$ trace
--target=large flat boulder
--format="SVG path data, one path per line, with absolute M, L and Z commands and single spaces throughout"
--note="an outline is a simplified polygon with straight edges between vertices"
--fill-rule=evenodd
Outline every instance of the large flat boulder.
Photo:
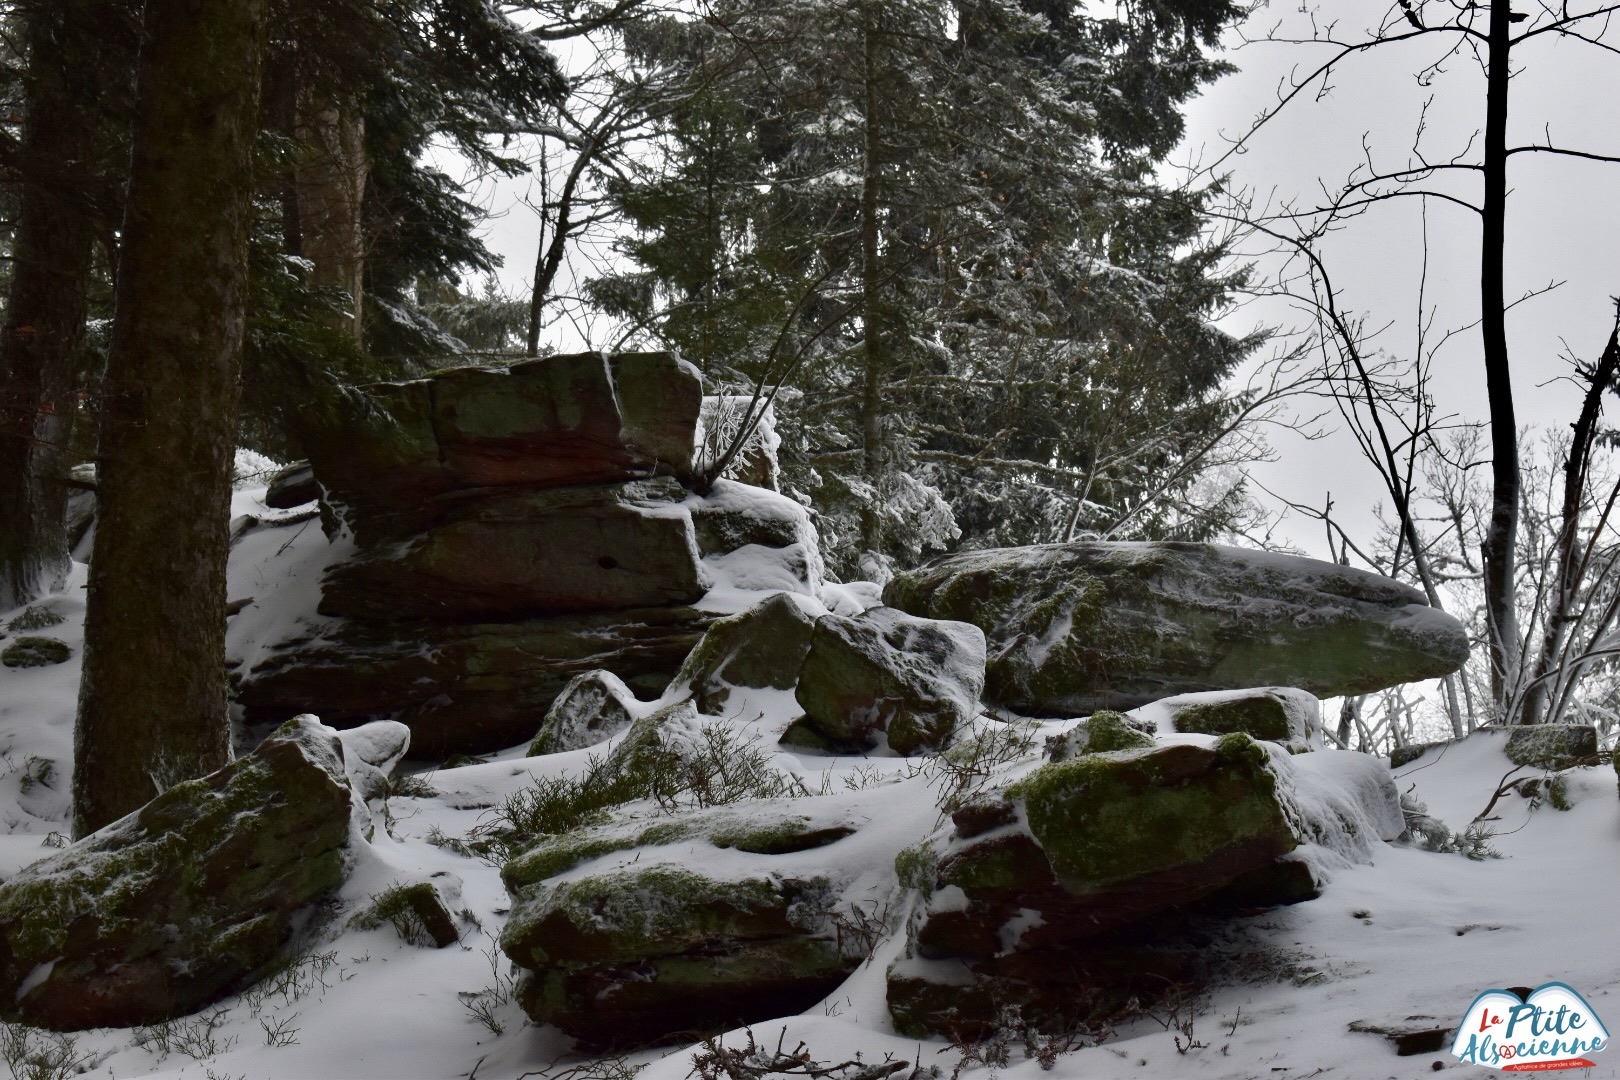
M 320 637 L 287 641 L 241 676 L 235 698 L 251 724 L 278 722 L 301 712 L 318 712 L 332 723 L 347 726 L 386 716 L 410 725 L 412 754 L 427 758 L 486 753 L 529 742 L 553 702 L 573 678 L 601 668 L 611 672 L 643 699 L 657 698 L 716 616 L 679 605 L 535 619 L 512 623 L 444 624 L 418 620 L 371 624 L 346 620 L 327 628 Z
M 156 1023 L 190 1013 L 243 988 L 279 962 L 301 913 L 343 881 L 352 800 L 339 737 L 313 717 L 301 717 L 283 726 L 249 755 L 206 777 L 176 785 L 136 812 L 32 866 L 0 885 L 0 1017 L 59 1030 Z
M 530 972 L 521 989 L 522 1004 L 534 1020 L 554 1024 L 589 1046 L 637 1046 L 801 1011 L 834 989 L 860 961 L 840 950 L 827 915 L 832 899 L 825 881 L 778 877 L 712 878 L 694 870 L 668 864 L 575 877 L 540 886 L 516 904 L 500 939 L 505 954 Z
M 390 537 L 373 535 L 355 557 L 331 568 L 323 582 L 321 613 L 381 620 L 419 618 L 456 622 L 499 621 L 545 615 L 689 603 L 701 597 L 712 582 L 702 565 L 679 483 L 665 479 L 627 484 L 544 490 L 477 491 L 427 504 L 437 520 L 417 531 L 422 511 L 412 514 L 411 531 Z
M 308 418 L 306 437 L 315 474 L 331 500 L 360 509 L 411 509 L 427 498 L 460 489 L 485 486 L 554 487 L 617 483 L 658 474 L 682 474 L 690 470 L 702 393 L 698 371 L 666 353 L 607 355 L 592 352 L 541 358 L 501 367 L 454 368 L 422 379 L 357 388 L 328 404 L 329 414 Z
M 882 745 L 902 755 L 944 748 L 962 725 L 976 717 L 985 674 L 984 635 L 971 624 L 915 617 L 892 607 L 877 607 L 854 617 L 827 615 L 816 621 L 799 674 L 795 697 L 805 714 L 796 731 L 797 738 L 813 738 L 834 749 L 869 749 Z
M 1438 677 L 1457 670 L 1469 655 L 1466 631 L 1453 617 L 1427 606 L 1421 592 L 1375 574 L 1305 558 L 1205 544 L 1086 542 L 970 552 L 942 557 L 917 570 L 897 574 L 885 589 L 885 602 L 915 615 L 969 622 L 983 630 L 989 645 L 985 700 L 1032 715 L 1071 716 L 1103 708 L 1129 708 L 1181 693 L 1265 686 L 1295 687 L 1322 697 L 1366 693 L 1398 684 Z

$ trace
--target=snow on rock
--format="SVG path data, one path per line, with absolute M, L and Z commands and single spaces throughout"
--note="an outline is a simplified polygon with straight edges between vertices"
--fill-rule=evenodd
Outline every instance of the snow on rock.
M 308 907 L 343 882 L 350 838 L 350 793 L 337 736 L 310 716 L 289 722 L 256 750 L 207 778 L 176 785 L 133 814 L 32 865 L 0 886 L 0 1015 L 59 1030 L 158 1022 L 195 1011 L 248 984 L 277 959 Z
M 944 748 L 960 728 L 977 715 L 984 681 L 985 650 L 983 633 L 968 623 L 918 618 L 894 608 L 880 606 L 851 619 L 829 614 L 817 621 L 799 675 L 796 696 L 806 715 L 798 731 L 802 745 L 864 750 L 884 746 L 901 755 Z
M 1245 690 L 1219 691 L 1179 695 L 1160 700 L 1136 711 L 1138 716 L 1152 716 L 1162 732 L 1200 733 L 1217 735 L 1239 730 L 1254 738 L 1274 742 L 1297 754 L 1323 747 L 1320 700 L 1308 692 L 1287 687 L 1265 687 Z
M 410 743 L 410 728 L 395 721 L 380 720 L 339 732 L 338 737 L 344 749 L 345 770 L 355 794 L 364 802 L 387 793 L 389 777 L 408 751 Z
M 750 802 L 655 816 L 634 816 L 542 844 L 509 863 L 503 875 L 516 900 L 501 947 L 528 972 L 520 994 L 529 1014 L 593 1045 L 636 1045 L 680 1039 L 685 1031 L 806 1009 L 833 990 L 864 962 L 898 920 L 896 855 L 934 830 L 938 821 L 926 782 L 916 779 L 841 794 Z
M 754 689 L 792 690 L 797 684 L 803 663 L 810 646 L 816 619 L 826 611 L 814 602 L 788 591 L 771 595 L 745 611 L 714 622 L 685 661 L 666 694 L 690 694 L 701 713 L 720 714 L 726 711 L 735 691 Z
M 1296 687 L 1323 696 L 1360 693 L 1451 673 L 1467 658 L 1469 639 L 1453 617 L 1426 606 L 1422 593 L 1376 574 L 1300 557 L 1211 545 L 1183 543 L 1083 542 L 958 553 L 895 576 L 885 589 L 885 602 L 920 616 L 968 621 L 985 630 L 992 656 L 986 683 L 987 702 L 1035 715 L 1077 715 L 1102 707 L 1133 707 L 1179 693 L 1273 685 Z
M 596 670 L 577 676 L 567 684 L 550 706 L 528 751 L 531 756 L 569 751 L 592 746 L 607 740 L 627 728 L 638 713 L 638 702 L 633 692 L 612 671 Z

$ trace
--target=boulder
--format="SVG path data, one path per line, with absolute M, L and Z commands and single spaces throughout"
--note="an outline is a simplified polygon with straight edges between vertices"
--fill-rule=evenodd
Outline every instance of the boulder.
M 686 476 L 691 472 L 696 445 L 696 430 L 703 403 L 702 377 L 695 367 L 667 352 L 616 353 L 608 358 L 616 397 L 622 419 L 621 437 L 625 445 L 638 455 L 651 461 L 655 471 L 662 475 Z
M 889 1004 L 902 1033 L 980 1035 L 994 1030 L 1000 1006 L 1017 1003 L 1030 1023 L 1053 1028 L 1108 1016 L 1132 997 L 1152 1002 L 1171 985 L 1193 985 L 1212 970 L 1195 921 L 1225 912 L 1310 900 L 1320 891 L 1320 867 L 1370 857 L 1378 840 L 1398 837 L 1404 825 L 1393 783 L 1381 761 L 1362 755 L 1330 750 L 1296 757 L 1237 732 L 1204 742 L 1176 742 L 1144 748 L 1084 753 L 1036 768 L 1010 784 L 994 786 L 952 812 L 955 831 L 922 883 L 928 899 L 909 952 L 889 973 Z M 1105 715 L 1101 729 L 1133 742 L 1142 733 Z
M 370 384 L 328 404 L 328 414 L 310 418 L 307 440 L 314 470 L 332 500 L 357 509 L 413 509 L 425 499 L 459 489 L 495 486 L 541 488 L 619 483 L 660 473 L 681 476 L 690 469 L 701 397 L 701 378 L 695 369 L 667 354 L 628 354 L 609 358 L 595 352 L 554 356 L 497 367 L 456 368 L 410 382 Z
M 823 740 L 828 747 L 866 749 L 884 745 L 903 756 L 948 745 L 958 728 L 977 716 L 985 669 L 984 636 L 970 624 L 914 617 L 892 607 L 878 607 L 852 618 L 828 615 L 817 621 L 799 675 L 796 698 L 806 714 L 799 731 Z
M 28 635 L 16 638 L 0 654 L 0 664 L 14 668 L 24 668 L 50 666 L 63 663 L 72 658 L 72 648 L 59 639 L 46 636 Z
M 331 723 L 349 727 L 383 716 L 410 726 L 412 752 L 418 757 L 442 759 L 456 753 L 481 754 L 528 743 L 555 699 L 574 677 L 603 668 L 619 677 L 632 692 L 649 699 L 659 695 L 716 616 L 685 607 L 662 607 L 535 619 L 514 623 L 443 624 L 421 621 L 368 624 L 347 620 L 325 629 L 319 638 L 292 639 L 278 646 L 241 676 L 235 698 L 251 724 L 273 723 L 316 709 Z
M 701 597 L 711 583 L 699 560 L 689 515 L 678 502 L 684 493 L 673 480 L 537 491 L 478 492 L 430 503 L 425 510 L 440 519 L 422 529 L 385 539 L 375 534 L 356 556 L 331 568 L 323 583 L 320 613 L 383 620 L 419 617 L 443 621 L 493 621 L 543 615 L 689 603 Z M 420 510 L 412 514 L 411 528 L 421 523 Z
M 716 481 L 707 496 L 692 495 L 685 503 L 691 515 L 699 550 L 706 556 L 731 552 L 748 545 L 777 548 L 800 544 L 811 550 L 818 550 L 817 533 L 806 508 L 791 498 L 763 488 L 723 479 Z
M 0 886 L 0 1016 L 58 1030 L 157 1023 L 190 1013 L 241 989 L 283 960 L 293 930 L 307 919 L 309 907 L 340 884 L 346 872 L 351 800 L 339 738 L 311 716 L 285 724 L 254 751 L 214 774 L 172 787 L 140 810 L 26 868 Z
M 444 948 L 460 942 L 461 936 L 444 897 L 433 881 L 419 881 L 408 885 L 396 885 L 373 897 L 371 905 L 350 920 L 350 925 L 363 930 L 377 929 L 385 923 L 391 924 L 406 942 L 414 945 Z
M 1061 910 L 1062 919 L 1044 918 L 1064 940 L 1112 929 L 1205 896 L 1247 872 L 1265 866 L 1298 846 L 1266 754 L 1244 735 L 1233 735 L 1210 747 L 1184 744 L 1087 755 L 1044 766 L 1006 790 L 1006 800 L 1022 810 L 1028 829 L 984 834 L 942 860 L 935 889 L 958 888 L 967 899 L 965 908 L 932 916 L 917 938 L 921 947 L 956 955 L 996 955 L 1001 925 L 1034 895 L 1045 897 L 1041 911 Z
M 1320 701 L 1306 692 L 1280 687 L 1233 693 L 1185 695 L 1160 701 L 1157 707 L 1171 711 L 1171 722 L 1176 732 L 1220 735 L 1241 731 L 1253 738 L 1278 743 L 1296 754 L 1319 748 L 1322 742 Z
M 278 471 L 271 479 L 267 487 L 264 498 L 265 505 L 273 509 L 292 509 L 320 498 L 320 487 L 316 480 L 312 466 L 307 460 L 290 464 Z
M 666 864 L 573 878 L 543 886 L 515 905 L 500 940 L 506 954 L 529 973 L 519 990 L 524 1008 L 535 1021 L 553 1024 L 590 1047 L 629 1046 L 688 1039 L 693 1034 L 803 1011 L 836 987 L 860 961 L 840 950 L 828 917 L 832 897 L 825 881 L 778 877 L 712 878 L 688 868 Z
M 575 677 L 566 685 L 548 710 L 527 755 L 532 757 L 594 746 L 616 735 L 630 725 L 634 718 L 632 711 L 637 703 L 634 693 L 612 671 L 596 670 Z
M 381 719 L 338 733 L 344 752 L 345 769 L 352 789 L 362 802 L 383 796 L 387 793 L 392 772 L 410 748 L 410 730 L 405 724 Z
M 1501 725 L 1482 725 L 1465 738 L 1472 740 L 1497 740 L 1502 751 L 1512 764 L 1528 768 L 1560 770 L 1584 763 L 1591 764 L 1600 750 L 1597 730 L 1590 725 L 1569 724 Z M 1390 768 L 1401 768 L 1434 751 L 1442 751 L 1460 740 L 1443 740 L 1434 742 L 1396 747 L 1390 751 Z
M 1130 708 L 1180 693 L 1275 685 L 1302 689 L 1321 697 L 1363 693 L 1454 672 L 1468 657 L 1468 636 L 1456 619 L 1426 605 L 1422 593 L 1379 575 L 1309 559 L 1205 544 L 1084 542 L 957 553 L 895 576 L 885 588 L 885 602 L 917 616 L 970 622 L 984 631 L 990 650 L 985 700 L 1030 715 L 1069 716 L 1106 708 Z
M 1599 744 L 1597 730 L 1591 725 L 1569 724 L 1536 724 L 1510 727 L 1505 751 L 1508 759 L 1516 765 L 1556 770 L 1565 769 L 1582 762 L 1596 759 Z
M 1148 748 L 1154 745 L 1151 726 L 1116 712 L 1104 710 L 1094 714 L 1064 734 L 1048 739 L 1048 759 L 1053 762 L 1064 761 L 1087 754 Z
M 689 692 L 700 712 L 716 715 L 723 713 L 734 688 L 789 690 L 795 686 L 810 644 L 816 621 L 790 593 L 777 593 L 744 612 L 715 621 L 684 663 L 670 686 L 678 692 Z

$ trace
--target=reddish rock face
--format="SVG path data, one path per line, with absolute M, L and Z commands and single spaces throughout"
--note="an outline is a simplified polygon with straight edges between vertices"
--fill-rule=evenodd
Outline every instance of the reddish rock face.
M 373 535 L 358 557 L 334 568 L 323 584 L 322 614 L 376 619 L 427 618 L 450 622 L 487 621 L 693 602 L 704 594 L 710 583 L 701 566 L 689 514 L 678 504 L 684 493 L 678 484 L 668 479 L 614 486 L 544 490 L 499 490 L 451 500 L 436 500 L 423 510 L 439 519 L 420 531 L 395 537 Z
M 373 625 L 351 621 L 319 641 L 289 642 L 245 678 L 236 698 L 250 723 L 269 723 L 319 708 L 325 720 L 344 727 L 392 715 L 411 727 L 411 753 L 429 758 L 492 752 L 531 740 L 549 706 L 573 677 L 598 669 L 609 669 L 644 699 L 658 696 L 715 616 L 684 607 L 661 607 L 500 623 L 447 624 L 413 621 Z
M 363 387 L 310 425 L 311 463 L 330 500 L 360 512 L 417 508 L 423 500 L 457 490 L 482 487 L 548 488 L 619 483 L 655 475 L 682 475 L 690 471 L 701 399 L 701 379 L 694 368 L 665 353 L 627 354 L 610 359 L 599 353 L 580 353 L 522 362 L 506 368 L 461 368 L 417 380 Z

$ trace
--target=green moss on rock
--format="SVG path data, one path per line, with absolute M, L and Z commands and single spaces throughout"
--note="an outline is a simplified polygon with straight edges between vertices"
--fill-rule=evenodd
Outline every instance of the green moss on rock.
M 815 622 L 789 593 L 778 593 L 738 614 L 718 620 L 710 626 L 673 681 L 674 688 L 690 691 L 699 710 L 710 715 L 723 712 L 733 687 L 790 690 L 798 680 L 800 669 L 808 652 Z
M 778 878 L 712 879 L 682 867 L 660 865 L 560 881 L 517 904 L 500 941 L 507 955 L 530 972 L 521 997 L 531 1018 L 553 1024 L 589 1044 L 631 1044 L 665 1041 L 699 1030 L 765 1018 L 808 1006 L 838 983 L 859 961 L 839 950 L 826 917 L 833 898 L 825 880 L 786 880 Z
M 278 963 L 299 911 L 341 883 L 345 872 L 351 801 L 337 736 L 310 716 L 289 722 L 248 755 L 210 776 L 176 785 L 133 814 L 25 869 L 0 886 L 0 1016 L 61 1030 L 151 1023 L 194 1011 L 250 983 L 256 975 Z
M 15 639 L 0 655 L 0 663 L 7 667 L 24 668 L 50 666 L 64 663 L 72 657 L 72 649 L 64 642 L 58 639 L 44 636 L 25 636 Z
M 1422 594 L 1386 578 L 1312 560 L 1203 544 L 1084 542 L 956 553 L 898 575 L 885 587 L 885 602 L 919 616 L 968 621 L 985 631 L 992 659 L 985 683 L 986 700 L 1030 715 L 1072 716 L 1103 707 L 1132 707 L 1178 693 L 1290 685 L 1324 696 L 1364 692 L 1453 672 L 1468 657 L 1468 636 L 1454 618 L 1426 606 Z
M 1240 873 L 1291 851 L 1298 843 L 1288 825 L 1264 749 L 1242 733 L 1223 735 L 1214 749 L 1175 744 L 1148 751 L 1091 755 L 1044 766 L 1008 789 L 1009 797 L 1023 801 L 1030 830 L 1047 854 L 1058 881 L 1078 895 L 1159 874 L 1180 878 L 1201 867 L 1211 890 Z

